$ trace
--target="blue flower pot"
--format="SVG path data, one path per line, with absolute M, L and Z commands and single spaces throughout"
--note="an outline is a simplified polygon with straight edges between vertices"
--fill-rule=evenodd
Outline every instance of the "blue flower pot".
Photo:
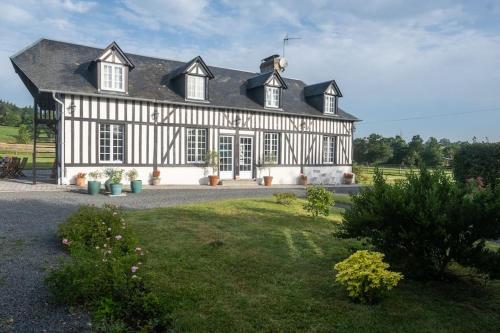
M 111 194 L 112 195 L 121 195 L 122 191 L 122 184 L 110 184 Z
M 96 195 L 97 194 L 100 192 L 101 184 L 99 181 L 88 181 L 88 194 L 92 195 Z
M 142 181 L 140 180 L 135 180 L 130 182 L 130 185 L 132 193 L 140 193 L 142 189 Z

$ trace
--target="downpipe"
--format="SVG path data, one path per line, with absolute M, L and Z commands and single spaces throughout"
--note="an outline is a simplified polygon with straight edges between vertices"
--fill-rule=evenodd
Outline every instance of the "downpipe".
M 60 159 L 60 166 L 57 171 L 57 175 L 58 179 L 57 182 L 59 186 L 63 184 L 62 177 L 63 179 L 63 171 L 65 168 L 64 164 L 65 158 L 64 154 L 65 152 L 65 141 L 64 112 L 64 104 L 61 100 L 57 98 L 55 91 L 52 91 L 52 96 L 55 101 L 60 105 L 60 115 L 58 121 L 60 121 L 60 126 L 58 126 L 59 132 L 58 137 L 60 141 L 60 146 L 55 148 L 61 149 L 58 155 Z

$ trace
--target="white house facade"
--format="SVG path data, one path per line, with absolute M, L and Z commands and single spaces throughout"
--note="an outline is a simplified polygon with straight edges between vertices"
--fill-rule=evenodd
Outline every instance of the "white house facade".
M 223 180 L 245 179 L 259 182 L 268 171 L 263 165 L 270 156 L 274 157 L 274 165 L 269 169 L 275 184 L 297 184 L 300 173 L 306 175 L 311 183 L 334 184 L 343 182 L 343 174 L 352 170 L 352 143 L 353 125 L 358 119 L 339 108 L 338 104 L 342 94 L 334 80 L 308 86 L 301 81 L 282 77 L 283 61 L 279 56 L 268 57 L 261 62 L 261 71 L 257 73 L 207 66 L 200 56 L 188 62 L 183 62 L 126 54 L 114 43 L 103 49 L 43 39 L 10 58 L 15 69 L 34 98 L 35 123 L 51 123 L 56 133 L 56 161 L 58 182 L 62 184 L 74 183 L 76 173 L 108 168 L 137 169 L 143 182 L 151 179 L 154 170 L 160 170 L 162 184 L 206 184 L 210 170 L 206 167 L 205 158 L 207 151 L 217 151 L 219 156 L 219 177 Z

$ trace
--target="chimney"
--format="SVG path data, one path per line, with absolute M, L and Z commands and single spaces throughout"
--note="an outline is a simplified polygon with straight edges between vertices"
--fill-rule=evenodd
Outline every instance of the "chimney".
M 260 66 L 260 71 L 261 73 L 265 73 L 270 72 L 274 70 L 280 71 L 281 70 L 280 63 L 280 57 L 277 53 L 266 58 L 262 59 Z

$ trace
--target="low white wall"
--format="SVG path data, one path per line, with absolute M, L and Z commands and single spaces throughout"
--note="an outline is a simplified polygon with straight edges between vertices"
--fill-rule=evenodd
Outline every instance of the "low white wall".
M 208 172 L 207 168 L 197 167 L 158 167 L 160 174 L 161 184 L 193 185 L 200 185 L 208 184 Z M 66 167 L 66 177 L 62 179 L 62 184 L 75 184 L 75 177 L 79 172 L 83 172 L 87 174 L 98 169 L 99 170 L 104 171 L 107 167 Z M 115 168 L 124 169 L 126 172 L 132 169 L 136 169 L 138 171 L 139 175 L 138 179 L 142 180 L 143 184 L 150 184 L 152 179 L 153 167 L 112 167 Z M 124 175 L 123 182 L 124 184 L 128 182 L 125 173 Z M 100 180 L 105 182 L 105 177 Z
M 209 169 L 201 167 L 159 167 L 161 184 L 184 185 L 203 185 L 208 184 Z M 343 174 L 346 172 L 352 172 L 352 166 L 315 166 L 313 167 L 304 167 L 304 173 L 308 178 L 309 184 L 339 184 L 343 183 Z M 280 166 L 271 168 L 271 176 L 273 176 L 273 184 L 280 184 L 284 185 L 291 184 L 298 184 L 298 178 L 300 174 L 300 166 L 294 166 L 286 167 Z M 75 175 L 81 172 L 88 173 L 97 169 L 104 171 L 105 167 L 66 167 L 66 178 L 61 179 L 63 184 L 75 184 Z M 136 169 L 139 174 L 139 178 L 146 184 L 150 184 L 152 177 L 153 167 L 114 167 L 124 169 L 126 173 L 129 169 Z M 257 168 L 257 182 L 263 183 L 263 176 L 268 175 L 268 170 L 264 168 Z M 124 175 L 123 183 L 129 182 Z

